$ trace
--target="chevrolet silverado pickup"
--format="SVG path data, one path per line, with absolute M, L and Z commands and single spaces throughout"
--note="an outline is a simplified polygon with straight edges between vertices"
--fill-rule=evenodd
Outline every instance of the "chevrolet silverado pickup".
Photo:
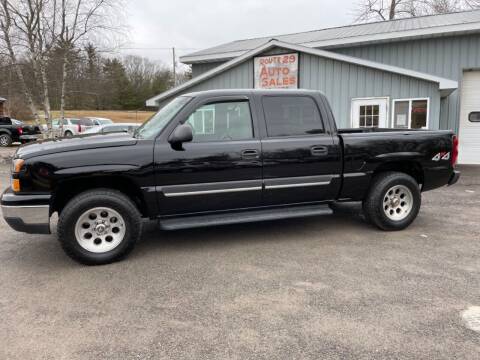
M 328 101 L 320 92 L 304 90 L 217 90 L 182 95 L 173 100 L 132 134 L 105 134 L 43 141 L 20 147 L 13 160 L 11 188 L 6 190 L 1 199 L 3 217 L 12 228 L 21 232 L 40 234 L 50 233 L 50 217 L 57 212 L 59 217 L 57 231 L 60 244 L 69 256 L 83 264 L 106 264 L 126 256 L 133 248 L 141 233 L 143 219 L 157 220 L 161 229 L 167 230 L 331 214 L 331 205 L 337 202 L 362 201 L 366 220 L 382 230 L 400 230 L 410 225 L 418 215 L 421 204 L 421 192 L 454 184 L 461 174 L 455 170 L 458 144 L 456 136 L 450 131 L 402 130 L 368 128 L 338 130 Z

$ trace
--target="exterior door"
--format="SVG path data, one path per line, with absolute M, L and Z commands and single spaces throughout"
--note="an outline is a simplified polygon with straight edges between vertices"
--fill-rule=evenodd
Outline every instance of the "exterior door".
M 370 98 L 368 99 L 352 99 L 352 116 L 351 123 L 353 128 L 388 128 L 388 108 L 389 98 Z
M 325 127 L 323 119 L 329 115 L 322 112 L 313 97 L 308 96 L 274 95 L 264 95 L 259 100 L 263 106 L 265 133 L 262 140 L 264 175 L 264 205 L 276 205 L 319 202 L 335 198 L 340 188 L 341 156 L 337 137 L 333 137 Z
M 459 164 L 480 164 L 480 71 L 472 71 L 470 72 L 465 72 L 463 78 L 461 94 L 461 105 L 459 131 Z
M 183 144 L 183 150 L 178 151 L 173 149 L 168 142 L 161 141 L 155 145 L 155 156 L 157 185 L 156 189 L 161 215 L 168 215 L 255 207 L 261 205 L 262 191 L 262 169 L 260 140 L 255 129 L 249 99 L 243 97 L 238 99 L 233 98 L 217 100 L 211 99 L 206 103 L 198 104 L 184 121 L 192 127 L 194 132 L 193 141 Z

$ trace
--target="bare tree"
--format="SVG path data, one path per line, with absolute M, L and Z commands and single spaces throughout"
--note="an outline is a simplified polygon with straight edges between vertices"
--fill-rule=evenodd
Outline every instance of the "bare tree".
M 112 22 L 112 18 L 116 19 L 122 7 L 122 1 L 114 0 L 55 0 L 54 3 L 55 12 L 61 13 L 58 28 L 59 29 L 55 29 L 58 47 L 62 50 L 62 78 L 60 107 L 61 117 L 64 118 L 65 112 L 65 99 L 67 88 L 68 54 L 76 47 L 80 47 L 88 42 L 92 40 L 92 36 L 106 35 L 107 32 L 117 32 L 121 30 L 122 26 Z
M 61 57 L 62 79 L 60 97 L 60 105 L 62 117 L 64 117 L 68 64 L 69 54 L 83 45 L 82 42 L 97 41 L 108 39 L 107 32 L 123 28 L 115 24 L 120 23 L 123 0 L 1 0 L 0 24 L 2 36 L 0 42 L 6 49 L 11 61 L 16 67 L 17 75 L 24 86 L 26 98 L 38 122 L 38 114 L 32 90 L 27 87 L 18 59 L 27 59 L 32 66 L 35 82 L 42 91 L 41 100 L 49 133 L 51 129 L 51 109 L 49 79 L 47 72 L 48 64 L 55 57 Z
M 480 0 L 362 0 L 358 3 L 356 11 L 357 21 L 361 22 L 376 21 L 381 21 L 392 20 L 397 18 L 412 17 L 425 15 L 446 13 L 480 8 Z
M 17 58 L 15 47 L 13 42 L 15 38 L 14 31 L 14 21 L 12 18 L 12 14 L 10 2 L 7 0 L 0 0 L 0 29 L 1 33 L 0 40 L 2 40 L 2 45 L 6 48 L 6 52 L 19 80 L 22 89 L 29 108 L 34 117 L 35 124 L 39 125 L 39 118 L 37 106 L 35 104 L 32 94 L 28 88 L 22 70 L 21 66 Z
M 11 50 L 10 55 L 13 63 L 18 63 L 19 56 L 28 58 L 32 65 L 35 78 L 42 90 L 42 102 L 45 120 L 50 131 L 51 127 L 51 119 L 50 99 L 47 73 L 46 68 L 49 50 L 51 50 L 55 40 L 50 30 L 50 22 L 55 20 L 48 11 L 51 0 L 2 0 L 4 13 L 2 17 L 6 23 L 10 22 L 10 29 L 15 38 L 9 37 L 9 45 L 6 40 L 7 46 Z

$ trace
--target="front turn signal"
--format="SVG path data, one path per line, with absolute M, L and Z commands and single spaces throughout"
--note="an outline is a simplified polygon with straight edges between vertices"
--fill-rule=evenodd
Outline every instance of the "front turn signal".
M 20 192 L 21 189 L 20 184 L 20 180 L 18 179 L 12 179 L 12 190 L 15 192 Z

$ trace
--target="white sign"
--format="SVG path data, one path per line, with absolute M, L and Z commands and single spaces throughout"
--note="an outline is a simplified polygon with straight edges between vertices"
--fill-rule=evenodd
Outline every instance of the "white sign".
M 268 89 L 281 88 L 285 89 L 292 88 L 298 88 L 298 53 L 290 53 L 292 54 L 272 55 L 271 56 L 255 57 L 254 62 L 255 88 L 262 89 Z
M 408 126 L 407 115 L 403 114 L 397 114 L 396 119 L 396 124 L 394 125 L 401 127 L 406 127 Z

